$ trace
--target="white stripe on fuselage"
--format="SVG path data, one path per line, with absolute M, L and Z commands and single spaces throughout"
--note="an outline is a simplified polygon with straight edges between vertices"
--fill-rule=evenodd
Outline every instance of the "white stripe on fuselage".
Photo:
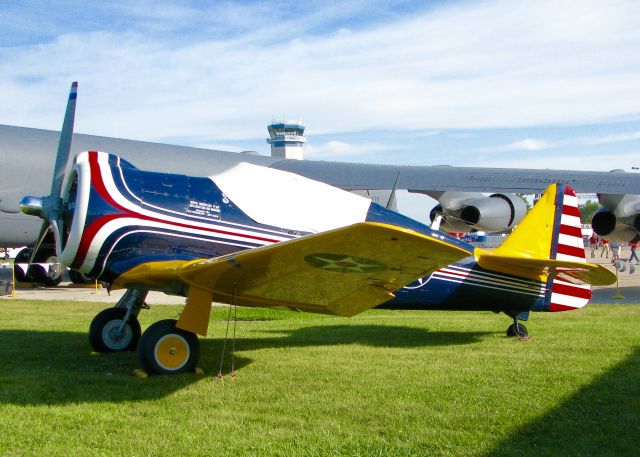
M 117 158 L 119 175 L 124 187 L 131 197 L 140 202 L 141 205 L 159 211 L 163 214 L 167 213 L 176 215 L 183 218 L 188 218 L 190 222 L 194 219 L 205 221 L 207 223 L 211 223 L 211 218 L 189 214 L 184 212 L 176 211 L 154 205 L 145 201 L 134 193 L 129 187 L 124 177 L 123 170 L 120 164 L 120 157 Z M 226 225 L 242 228 L 255 229 L 255 227 L 250 225 L 236 223 L 225 220 L 226 221 L 218 221 Z M 282 236 L 282 232 L 275 230 L 260 227 L 260 231 L 277 236 Z
M 418 286 L 414 287 L 405 287 L 408 289 L 418 289 L 430 282 L 430 280 L 439 280 L 468 286 L 485 288 L 513 293 L 517 293 L 529 296 L 542 297 L 546 294 L 546 284 L 536 281 L 514 278 L 493 273 L 478 271 L 456 265 L 452 265 L 436 271 Z
M 192 238 L 200 240 L 204 237 L 208 237 L 210 243 L 214 243 L 219 242 L 210 238 L 213 237 L 224 240 L 229 244 L 241 244 L 248 247 L 253 247 L 273 244 L 269 241 L 249 239 L 241 235 L 214 233 L 204 230 L 183 229 L 171 224 L 167 224 L 135 218 L 123 217 L 108 222 L 101 227 L 92 240 L 86 256 L 79 270 L 85 273 L 90 271 L 94 265 L 101 248 L 111 234 L 125 227 L 144 227 L 169 230 L 182 233 L 186 235 L 199 235 Z
M 209 238 L 202 238 L 158 231 L 150 230 L 134 230 L 123 234 L 115 241 L 105 256 L 105 262 L 103 262 L 102 268 L 98 276 L 101 276 L 104 272 L 108 260 L 115 248 L 122 239 L 129 235 L 139 233 L 147 233 L 161 235 L 168 235 L 172 237 L 184 238 L 187 239 L 207 242 L 211 244 L 215 243 L 216 245 L 220 244 L 223 245 L 236 247 L 239 251 L 256 247 L 235 242 L 229 242 L 218 240 L 212 240 Z
M 193 226 L 193 230 L 200 229 L 223 230 L 228 231 L 229 227 L 212 223 L 206 223 L 187 220 L 148 210 L 140 206 L 135 204 L 121 194 L 114 181 L 108 161 L 109 155 L 105 153 L 99 153 L 98 158 L 100 172 L 107 191 L 113 200 L 123 207 L 135 213 L 148 217 L 178 224 L 183 224 Z M 266 235 L 258 232 L 242 229 L 235 228 L 232 230 L 242 237 L 242 235 L 273 238 L 280 242 L 291 238 L 291 236 L 286 236 L 275 234 Z M 191 229 L 184 227 L 175 227 L 174 229 L 179 231 L 190 232 Z

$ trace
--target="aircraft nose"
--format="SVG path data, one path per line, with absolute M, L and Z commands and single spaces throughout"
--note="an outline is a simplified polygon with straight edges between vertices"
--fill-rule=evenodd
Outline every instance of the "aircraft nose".
M 43 218 L 43 211 L 44 203 L 42 198 L 30 196 L 26 196 L 20 201 L 19 206 L 20 210 L 25 214 L 39 217 Z

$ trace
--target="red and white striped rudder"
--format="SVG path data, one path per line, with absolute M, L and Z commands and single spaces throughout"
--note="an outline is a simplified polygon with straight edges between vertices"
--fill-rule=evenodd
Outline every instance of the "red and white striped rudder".
M 554 232 L 551 247 L 550 258 L 560 260 L 586 263 L 586 256 L 582 231 L 577 197 L 574 190 L 569 186 L 559 184 L 556 197 L 556 215 L 554 223 Z M 579 284 L 571 277 L 562 273 L 560 267 L 550 279 L 547 287 L 548 295 L 547 302 L 549 311 L 565 311 L 584 307 L 591 298 L 590 284 Z

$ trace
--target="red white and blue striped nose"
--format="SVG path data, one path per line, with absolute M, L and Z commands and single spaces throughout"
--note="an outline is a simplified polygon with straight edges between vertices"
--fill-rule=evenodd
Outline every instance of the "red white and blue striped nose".
M 586 258 L 577 197 L 574 190 L 568 186 L 564 186 L 559 228 L 558 227 L 556 259 L 577 262 L 586 262 Z M 552 281 L 551 290 L 551 297 L 549 307 L 549 311 L 565 311 L 584 307 L 591 298 L 590 284 L 576 284 L 571 282 L 571 278 L 558 271 L 557 277 Z

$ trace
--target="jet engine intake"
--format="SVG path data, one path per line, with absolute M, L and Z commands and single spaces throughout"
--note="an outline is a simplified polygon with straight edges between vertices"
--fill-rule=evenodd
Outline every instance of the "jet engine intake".
M 624 243 L 638 241 L 640 240 L 640 195 L 615 195 L 599 194 L 598 199 L 602 205 L 594 215 L 591 222 L 594 232 L 598 235 L 605 238 L 610 241 Z
M 485 196 L 479 193 L 472 193 L 458 194 L 451 192 L 444 192 L 438 200 L 440 204 L 433 208 L 430 215 L 432 222 L 440 214 L 443 218 L 440 229 L 446 231 L 466 232 L 476 230 L 496 233 L 508 230 L 517 225 L 525 217 L 527 210 L 525 202 L 515 194 L 496 194 Z
M 640 214 L 635 216 L 619 218 L 615 216 L 614 212 L 602 206 L 593 217 L 591 224 L 593 229 L 596 234 L 610 241 L 615 242 L 625 243 L 629 242 L 640 241 Z

